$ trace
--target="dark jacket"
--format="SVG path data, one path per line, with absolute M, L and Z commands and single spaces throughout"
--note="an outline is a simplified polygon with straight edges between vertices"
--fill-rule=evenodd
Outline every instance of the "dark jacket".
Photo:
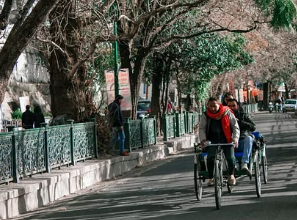
M 256 127 L 254 123 L 247 114 L 240 110 L 236 112 L 235 113 L 235 117 L 239 120 L 237 121 L 240 129 L 240 140 L 244 139 L 248 134 L 248 132 L 252 132 L 256 130 Z
M 116 99 L 114 102 L 110 103 L 108 107 L 109 115 L 110 125 L 113 127 L 119 127 L 123 126 L 123 118 L 121 109 L 118 101 Z
M 45 119 L 40 107 L 41 106 L 35 106 L 34 111 L 34 127 L 37 128 L 41 127 L 41 123 L 44 123 L 45 121 Z
M 37 128 L 41 127 L 41 123 L 44 123 L 45 121 L 45 120 L 44 116 L 42 112 L 34 112 L 34 127 Z
M 22 117 L 22 127 L 26 129 L 30 129 L 33 128 L 34 119 L 33 118 L 33 113 L 29 110 L 25 110 L 27 111 L 23 112 Z

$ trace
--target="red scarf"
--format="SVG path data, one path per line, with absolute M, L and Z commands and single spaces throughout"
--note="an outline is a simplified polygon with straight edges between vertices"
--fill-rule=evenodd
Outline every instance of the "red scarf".
M 225 106 L 224 107 L 221 103 L 219 109 L 219 110 L 216 114 L 212 113 L 208 108 L 207 111 L 207 115 L 212 119 L 217 120 L 221 120 L 222 128 L 228 143 L 231 143 L 232 141 L 232 137 L 230 123 L 229 118 L 227 113 L 231 111 L 230 110 L 229 107 Z

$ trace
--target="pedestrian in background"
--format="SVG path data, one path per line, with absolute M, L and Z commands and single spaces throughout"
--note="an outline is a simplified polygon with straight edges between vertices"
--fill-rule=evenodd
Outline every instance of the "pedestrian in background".
M 31 129 L 33 128 L 34 118 L 33 114 L 30 110 L 30 105 L 26 105 L 26 110 L 27 111 L 23 112 L 22 117 L 22 127 L 25 129 Z
M 170 97 L 168 97 L 167 106 L 167 114 L 173 113 L 175 111 L 175 107 L 173 103 L 171 101 Z
M 222 101 L 223 106 L 227 106 L 228 102 L 229 99 L 233 99 L 233 94 L 231 92 L 227 92 L 227 94 L 226 92 L 223 98 L 223 103 Z
M 45 119 L 40 107 L 41 106 L 35 106 L 34 111 L 34 127 L 37 128 L 41 127 L 41 123 L 45 123 Z
M 111 155 L 113 155 L 112 149 L 113 149 L 114 144 L 118 141 L 120 149 L 120 155 L 123 156 L 129 156 L 129 153 L 125 151 L 124 150 L 125 136 L 123 128 L 123 117 L 121 109 L 121 105 L 123 100 L 123 96 L 119 95 L 117 95 L 114 101 L 108 105 L 109 121 L 111 128 L 112 135 L 112 139 L 108 147 L 109 148 L 108 150 Z

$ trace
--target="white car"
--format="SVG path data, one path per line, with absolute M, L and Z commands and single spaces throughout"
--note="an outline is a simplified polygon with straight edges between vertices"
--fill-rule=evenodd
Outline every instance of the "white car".
M 283 113 L 288 112 L 295 112 L 296 109 L 297 111 L 297 100 L 293 99 L 288 99 L 284 101 L 283 108 L 282 107 Z

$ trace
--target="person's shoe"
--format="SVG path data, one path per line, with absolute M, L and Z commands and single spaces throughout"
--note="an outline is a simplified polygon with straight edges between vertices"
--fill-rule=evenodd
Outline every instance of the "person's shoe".
M 228 184 L 232 186 L 236 184 L 236 180 L 234 176 L 235 175 L 232 175 L 228 176 Z
M 121 152 L 120 151 L 120 156 L 129 156 L 129 153 L 125 151 Z
M 246 172 L 249 176 L 250 174 L 250 170 L 248 168 L 248 164 L 247 163 L 243 163 L 241 167 L 241 171 Z
M 211 180 L 210 178 L 207 184 L 209 187 L 214 186 L 214 179 L 212 178 Z

